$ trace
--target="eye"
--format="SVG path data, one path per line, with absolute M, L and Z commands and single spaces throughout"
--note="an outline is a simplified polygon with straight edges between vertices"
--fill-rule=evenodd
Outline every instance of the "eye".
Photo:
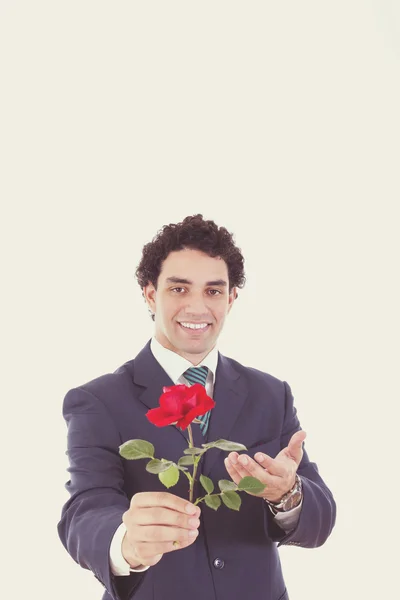
M 172 288 L 171 291 L 180 290 L 184 290 L 184 288 L 182 287 L 174 287 L 176 288 Z
M 208 291 L 211 292 L 217 292 L 217 294 L 210 294 L 213 295 L 220 295 L 222 292 L 220 290 L 212 289 Z

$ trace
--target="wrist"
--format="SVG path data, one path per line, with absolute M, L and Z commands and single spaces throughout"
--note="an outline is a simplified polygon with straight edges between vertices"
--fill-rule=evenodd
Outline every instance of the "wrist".
M 273 505 L 279 505 L 287 496 L 293 492 L 297 483 L 297 478 L 296 476 L 292 484 L 289 489 L 279 496 L 279 498 L 269 499 L 264 498 L 267 502 Z
M 302 491 L 302 484 L 301 479 L 296 472 L 296 477 L 295 482 L 291 489 L 282 496 L 280 500 L 276 501 L 272 501 L 265 498 L 264 499 L 273 513 L 276 514 L 279 512 L 287 512 L 291 510 L 299 505 L 301 501 L 303 496 Z

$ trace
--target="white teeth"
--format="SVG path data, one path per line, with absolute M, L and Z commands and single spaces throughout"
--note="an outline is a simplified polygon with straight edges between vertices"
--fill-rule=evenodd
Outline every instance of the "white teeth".
M 203 329 L 207 327 L 209 325 L 206 323 L 201 324 L 183 323 L 182 321 L 181 325 L 187 328 L 194 329 Z

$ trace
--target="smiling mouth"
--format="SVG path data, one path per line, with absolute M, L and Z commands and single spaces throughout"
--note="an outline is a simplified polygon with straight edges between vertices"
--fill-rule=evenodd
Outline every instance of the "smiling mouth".
M 181 329 L 187 332 L 197 334 L 201 334 L 209 330 L 209 329 L 212 325 L 208 322 L 207 325 L 200 327 L 189 327 L 184 325 L 180 322 L 178 322 L 179 325 Z

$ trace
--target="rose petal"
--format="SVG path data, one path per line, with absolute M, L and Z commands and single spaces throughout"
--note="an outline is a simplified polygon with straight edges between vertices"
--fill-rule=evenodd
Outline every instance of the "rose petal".
M 191 386 L 187 386 L 182 384 L 174 386 L 167 386 L 163 387 L 163 393 L 160 398 L 159 403 L 159 408 L 151 409 L 146 415 L 150 422 L 160 427 L 175 423 L 182 429 L 186 429 L 191 422 L 197 417 L 205 414 L 210 410 L 215 407 L 215 402 L 207 394 L 204 386 L 198 383 Z
M 151 423 L 159 427 L 169 425 L 176 422 L 176 415 L 171 415 L 165 414 L 161 408 L 150 409 L 146 414 L 146 416 Z

